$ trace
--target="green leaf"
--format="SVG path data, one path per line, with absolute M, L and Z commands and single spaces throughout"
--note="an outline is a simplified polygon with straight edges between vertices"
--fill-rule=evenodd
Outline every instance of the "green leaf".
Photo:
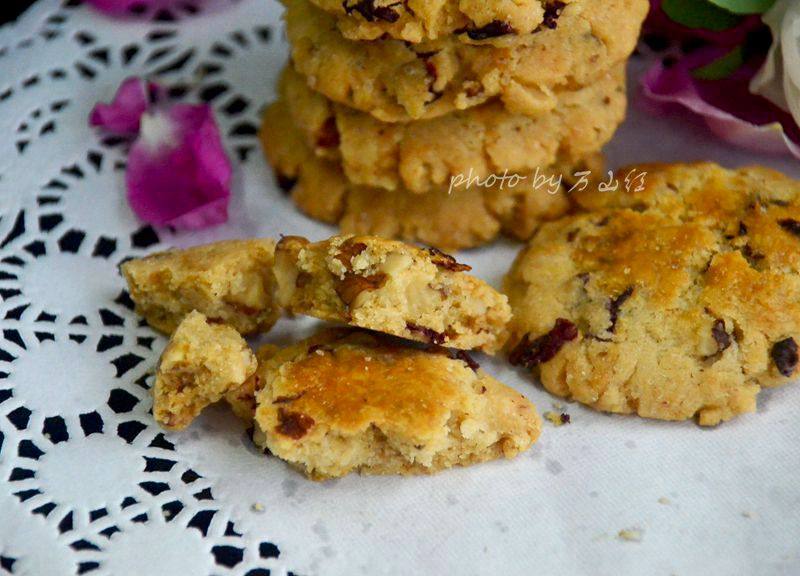
M 704 0 L 663 0 L 661 7 L 667 16 L 674 21 L 687 27 L 704 29 L 712 31 L 719 31 L 726 30 L 735 26 L 740 22 L 740 18 L 729 11 L 709 3 Z
M 701 67 L 692 70 L 692 76 L 698 79 L 705 80 L 718 80 L 729 77 L 739 69 L 744 63 L 744 49 L 740 46 L 713 62 Z
M 776 0 L 707 0 L 717 6 L 732 13 L 740 15 L 761 14 L 769 10 L 774 4 Z

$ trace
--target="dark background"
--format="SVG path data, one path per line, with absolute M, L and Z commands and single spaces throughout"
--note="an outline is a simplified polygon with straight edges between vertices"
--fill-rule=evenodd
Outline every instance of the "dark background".
M 0 24 L 4 24 L 13 21 L 31 5 L 36 1 L 34 0 L 7 0 L 1 4 L 3 5 L 0 9 Z

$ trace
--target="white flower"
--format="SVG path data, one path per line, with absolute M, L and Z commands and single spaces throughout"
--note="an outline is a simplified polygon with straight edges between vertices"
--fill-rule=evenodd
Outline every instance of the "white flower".
M 800 2 L 796 0 L 778 0 L 772 8 L 762 18 L 771 29 L 773 40 L 767 59 L 762 68 L 751 81 L 750 91 L 763 96 L 792 115 L 796 123 L 800 126 Z

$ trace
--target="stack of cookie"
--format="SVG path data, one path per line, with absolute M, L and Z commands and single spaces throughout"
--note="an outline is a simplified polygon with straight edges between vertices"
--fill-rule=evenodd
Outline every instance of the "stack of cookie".
M 599 151 L 611 137 L 625 115 L 625 62 L 633 49 L 649 4 L 644 0 L 513 0 L 428 2 L 424 0 L 283 0 L 293 63 L 282 73 L 279 101 L 267 108 L 261 133 L 265 151 L 281 185 L 302 211 L 317 219 L 338 224 L 344 232 L 399 237 L 449 249 L 479 246 L 503 232 L 525 240 L 540 221 L 559 217 L 570 207 L 565 195 L 557 193 L 565 175 L 603 165 Z

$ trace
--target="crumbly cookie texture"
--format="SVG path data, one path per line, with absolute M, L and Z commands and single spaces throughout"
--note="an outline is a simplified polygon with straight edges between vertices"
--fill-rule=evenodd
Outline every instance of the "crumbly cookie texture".
M 214 321 L 228 324 L 243 334 L 250 334 L 269 330 L 280 315 L 280 310 L 274 305 L 272 268 L 275 242 L 267 239 L 220 242 L 183 250 L 172 250 L 129 261 L 121 267 L 127 281 L 131 297 L 135 303 L 137 312 L 143 316 L 152 327 L 168 334 L 172 333 L 184 317 L 193 310 L 199 311 Z
M 530 116 L 540 116 L 558 107 L 560 92 L 591 84 L 604 73 L 627 58 L 634 49 L 648 6 L 647 0 L 605 0 L 597 8 L 584 1 L 570 2 L 561 12 L 558 26 L 527 35 L 510 46 L 470 45 L 453 36 L 417 44 L 391 39 L 362 42 L 345 39 L 334 24 L 335 17 L 312 6 L 308 0 L 285 0 L 287 35 L 291 44 L 293 65 L 304 77 L 310 87 L 336 102 L 371 114 L 381 121 L 397 122 L 436 117 L 457 110 L 472 108 L 499 96 L 509 111 Z
M 235 329 L 221 324 L 211 324 L 203 314 L 195 311 L 186 316 L 172 336 L 160 359 L 153 390 L 153 413 L 156 420 L 164 427 L 171 430 L 181 430 L 189 426 L 205 407 L 219 401 L 230 389 L 240 387 L 257 369 L 256 359 L 247 344 Z
M 422 249 L 412 245 L 373 236 L 338 236 L 314 244 L 301 237 L 285 237 L 277 244 L 275 264 L 278 300 L 288 311 L 374 330 L 416 341 L 462 349 L 479 349 L 491 354 L 502 346 L 510 313 L 507 298 L 481 280 L 466 274 L 470 268 L 457 262 L 454 258 L 435 249 Z
M 225 400 L 231 408 L 235 415 L 241 419 L 246 425 L 252 425 L 255 416 L 256 404 L 256 394 L 263 388 L 263 379 L 259 370 L 257 370 L 238 386 L 231 387 L 225 394 Z M 280 349 L 276 345 L 266 344 L 258 349 L 255 355 L 258 367 L 262 366 L 276 355 Z
M 539 435 L 541 423 L 534 406 L 523 396 L 486 375 L 464 351 L 453 355 L 441 349 L 423 350 L 385 336 L 358 330 L 330 329 L 279 352 L 259 367 L 261 389 L 257 391 L 256 442 L 316 480 L 339 477 L 355 471 L 364 474 L 426 474 L 504 457 L 510 458 L 529 448 Z
M 290 68 L 285 69 L 281 82 L 281 92 L 294 122 L 310 148 L 320 157 L 340 161 L 348 180 L 354 184 L 394 190 L 404 187 L 412 193 L 422 193 L 448 186 L 454 177 L 471 175 L 484 178 L 494 173 L 526 173 L 559 161 L 571 163 L 595 153 L 610 139 L 625 116 L 626 103 L 624 66 L 618 65 L 589 86 L 560 94 L 558 106 L 549 113 L 537 118 L 509 112 L 497 101 L 432 119 L 408 123 L 384 123 L 367 114 L 334 104 L 308 87 L 304 79 Z
M 310 0 L 318 7 L 336 16 L 338 26 L 344 36 L 356 40 L 374 40 L 388 36 L 412 43 L 416 43 L 453 34 L 460 36 L 466 42 L 504 42 L 539 30 L 555 28 L 558 24 L 565 6 L 582 0 L 549 1 L 541 0 L 502 0 L 488 2 L 484 0 L 407 0 L 400 2 L 389 0 Z
M 521 252 L 504 282 L 514 313 L 510 338 L 511 362 L 531 368 L 549 391 L 581 402 L 602 411 L 639 414 L 644 417 L 671 420 L 697 418 L 701 425 L 714 425 L 755 409 L 759 389 L 784 384 L 798 376 L 798 343 L 800 339 L 800 183 L 762 167 L 731 171 L 712 164 L 643 166 L 647 172 L 645 188 L 629 193 L 583 192 L 576 199 L 588 212 L 543 225 L 525 250 Z
M 343 234 L 373 235 L 421 243 L 452 251 L 484 245 L 494 240 L 501 233 L 526 241 L 542 221 L 552 220 L 564 214 L 570 207 L 569 196 L 563 186 L 568 187 L 577 172 L 590 170 L 595 174 L 603 173 L 604 159 L 599 153 L 580 163 L 571 165 L 557 165 L 524 176 L 525 180 L 511 181 L 490 186 L 475 185 L 459 187 L 451 192 L 446 188 L 422 194 L 412 194 L 402 188 L 392 191 L 354 185 L 347 180 L 337 162 L 318 158 L 308 148 L 292 123 L 284 102 L 280 101 L 268 107 L 264 115 L 260 136 L 264 150 L 275 172 L 278 183 L 291 197 L 300 210 L 313 218 L 338 225 Z M 562 185 L 553 186 L 546 178 L 563 176 Z

